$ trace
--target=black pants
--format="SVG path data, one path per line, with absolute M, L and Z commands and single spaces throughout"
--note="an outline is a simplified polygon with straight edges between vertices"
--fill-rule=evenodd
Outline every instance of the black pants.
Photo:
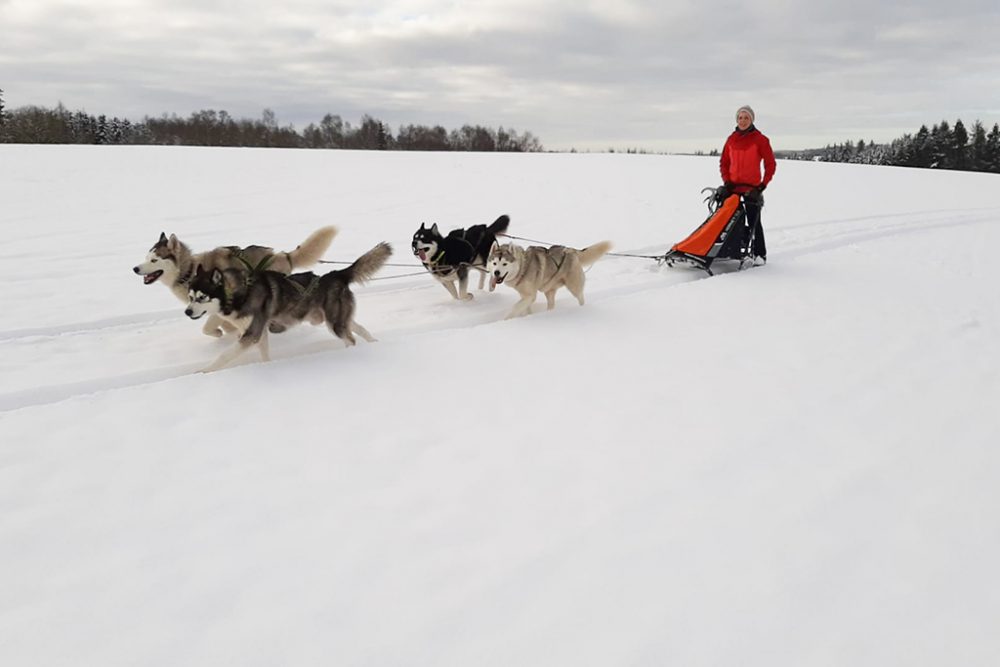
M 764 234 L 761 223 L 761 203 L 744 200 L 744 205 L 746 213 L 746 231 L 748 238 L 753 229 L 753 247 L 748 249 L 750 255 L 762 257 L 766 259 L 766 247 Z

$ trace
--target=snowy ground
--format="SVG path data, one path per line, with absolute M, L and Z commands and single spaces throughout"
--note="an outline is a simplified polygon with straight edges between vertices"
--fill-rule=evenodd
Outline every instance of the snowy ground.
M 609 155 L 480 155 L 126 147 L 4 146 L 0 146 L 0 288 L 0 664 L 9 665 L 874 665 L 991 664 L 1000 650 L 1000 452 L 1000 312 L 995 263 L 1000 234 L 997 175 L 781 162 L 764 211 L 770 262 L 765 268 L 711 278 L 634 258 L 608 257 L 590 269 L 585 308 L 561 292 L 555 311 L 502 322 L 516 298 L 508 287 L 459 304 L 425 274 L 378 281 L 358 289 L 358 319 L 381 340 L 346 350 L 322 328 L 299 328 L 272 338 L 272 364 L 248 355 L 239 367 L 208 375 L 194 374 L 233 342 L 205 338 L 166 288 L 144 285 L 131 271 L 163 230 L 196 247 L 258 243 L 289 250 L 319 225 L 340 227 L 328 259 L 349 261 L 382 239 L 394 243 L 396 263 L 413 263 L 408 238 L 422 221 L 450 228 L 511 216 L 511 234 L 578 247 L 609 238 L 622 253 L 660 253 L 705 218 L 698 189 L 719 182 L 713 158 Z M 394 266 L 384 276 L 413 273 Z

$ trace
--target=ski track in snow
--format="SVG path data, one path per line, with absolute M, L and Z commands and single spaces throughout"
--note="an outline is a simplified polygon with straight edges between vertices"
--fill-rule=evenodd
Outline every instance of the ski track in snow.
M 175 379 L 198 371 L 235 340 L 231 337 L 219 340 L 208 339 L 183 318 L 180 301 L 177 308 L 46 327 L 0 331 L 0 368 L 15 368 L 20 346 L 60 348 L 68 344 L 77 358 L 93 361 L 95 368 L 84 368 L 81 378 L 53 384 L 32 384 L 34 372 L 24 374 L 20 387 L 0 394 L 0 413 L 52 403 L 109 390 L 129 388 Z M 469 281 L 476 297 L 470 305 L 452 301 L 441 286 L 426 276 L 406 277 L 406 282 L 379 281 L 355 290 L 359 301 L 359 319 L 381 341 L 396 341 L 413 335 L 478 326 L 502 320 L 516 299 L 514 290 L 499 288 L 501 299 L 475 289 L 479 279 L 473 275 Z M 781 261 L 867 242 L 943 228 L 995 223 L 1000 217 L 1000 209 L 926 211 L 808 222 L 775 229 L 768 234 L 773 258 Z M 611 256 L 591 268 L 588 276 L 587 303 L 593 303 L 654 289 L 673 288 L 697 282 L 707 276 L 698 271 L 686 269 L 659 269 L 653 260 Z M 129 342 L 140 336 L 144 348 L 152 334 L 167 347 L 164 354 L 185 358 L 184 363 L 163 363 L 163 357 L 148 359 L 139 351 L 134 354 L 154 366 L 112 376 L 100 376 L 101 367 L 117 367 L 121 364 L 107 361 L 107 354 L 128 354 Z M 272 337 L 272 359 L 276 361 L 345 349 L 324 327 L 316 327 L 319 339 L 278 345 Z M 670 246 L 659 245 L 619 252 L 631 254 L 660 254 Z M 235 366 L 259 361 L 258 353 L 250 350 Z M 212 347 L 199 349 L 200 360 L 190 352 L 198 342 L 206 342 Z M 569 304 L 561 292 L 560 304 Z M 536 303 L 533 313 L 545 307 Z M 386 324 L 411 321 L 411 325 Z
M 61 335 L 99 331 L 120 326 L 144 324 L 154 324 L 160 321 L 176 318 L 177 310 L 164 310 L 159 311 L 105 318 L 96 320 L 45 327 L 18 329 L 0 332 L 0 343 L 19 339 L 30 338 L 56 337 Z

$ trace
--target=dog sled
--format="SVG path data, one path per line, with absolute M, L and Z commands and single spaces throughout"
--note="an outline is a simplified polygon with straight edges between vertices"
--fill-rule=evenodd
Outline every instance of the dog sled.
M 756 229 L 747 224 L 747 216 L 743 195 L 734 193 L 727 196 L 721 189 L 705 188 L 702 192 L 711 192 L 705 200 L 709 211 L 709 217 L 685 239 L 677 243 L 659 259 L 660 263 L 672 267 L 688 267 L 704 270 L 710 275 L 714 275 L 711 268 L 716 259 L 739 260 L 739 270 L 755 265 L 752 251 Z

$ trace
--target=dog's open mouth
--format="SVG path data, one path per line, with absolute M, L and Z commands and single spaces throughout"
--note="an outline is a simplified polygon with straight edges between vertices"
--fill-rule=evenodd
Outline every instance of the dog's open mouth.
M 427 261 L 426 256 L 427 258 L 426 252 L 422 249 L 418 249 L 416 252 L 417 255 L 422 262 L 426 262 Z
M 163 272 L 162 270 L 158 270 L 143 276 L 144 284 L 152 284 L 162 276 Z
M 493 273 L 490 279 L 490 291 L 493 291 L 497 285 L 502 284 L 507 276 L 507 274 L 500 275 Z

